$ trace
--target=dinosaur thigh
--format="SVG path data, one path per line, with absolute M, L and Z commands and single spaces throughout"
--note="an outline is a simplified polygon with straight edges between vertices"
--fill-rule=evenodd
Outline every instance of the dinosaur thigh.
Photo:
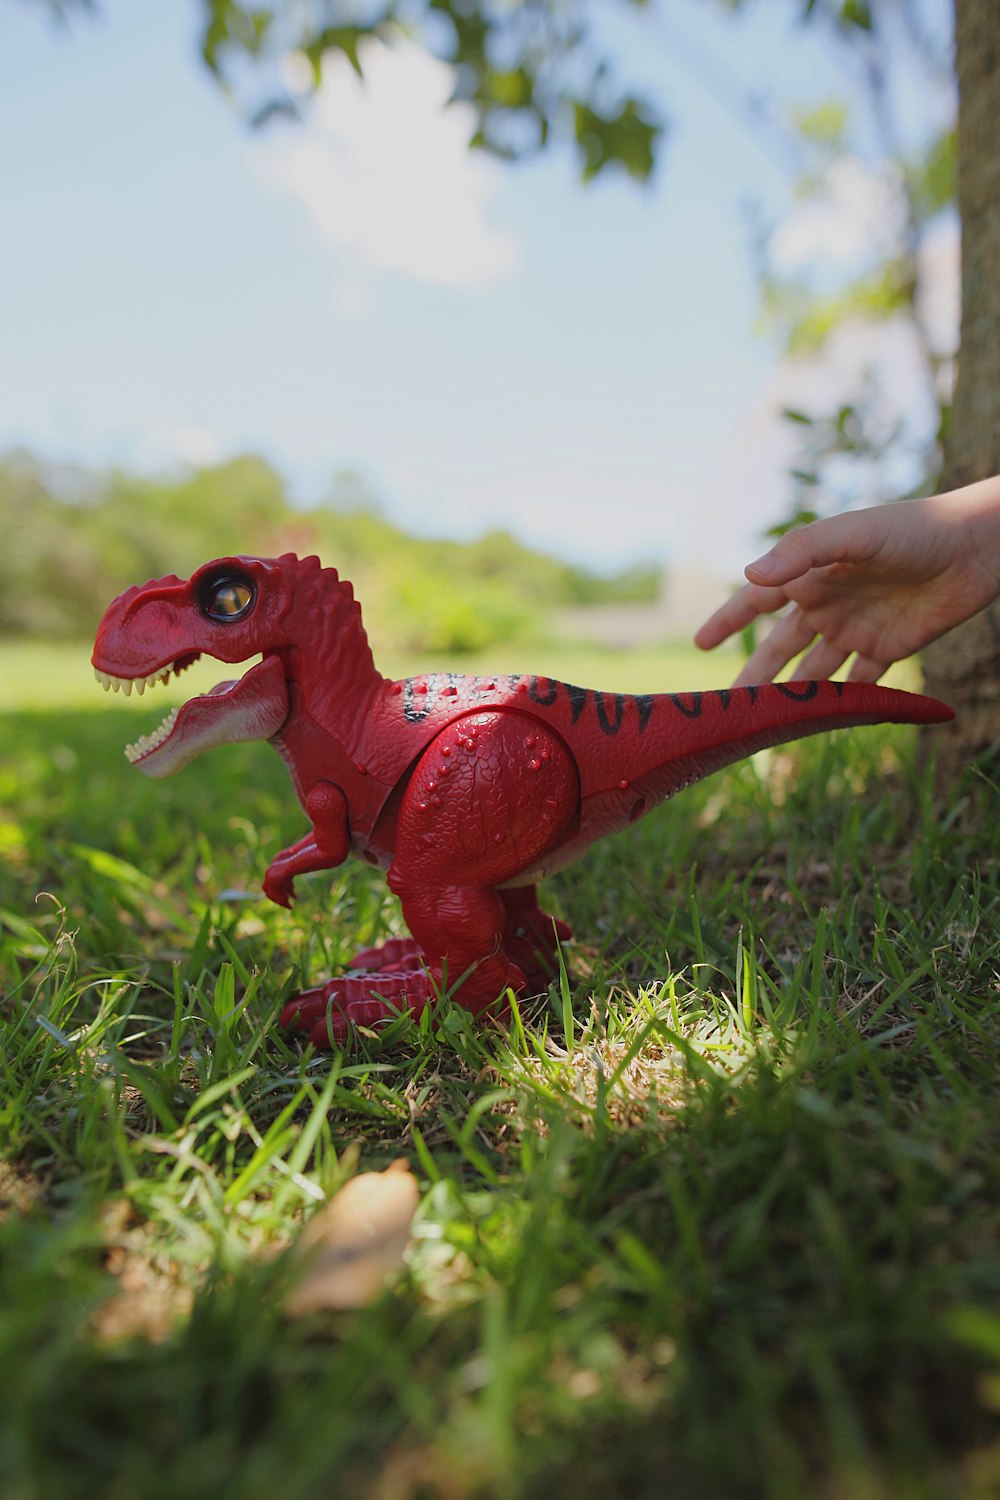
M 452 985 L 461 980 L 460 1000 L 475 1012 L 509 988 L 522 992 L 539 965 L 531 949 L 528 964 L 507 947 L 508 908 L 495 888 L 535 865 L 577 817 L 580 784 L 575 764 L 560 736 L 529 715 L 511 709 L 476 711 L 448 724 L 422 755 L 403 797 L 396 826 L 395 855 L 387 877 L 390 887 L 399 895 L 406 921 L 434 978 Z
M 417 764 L 404 795 L 397 820 L 395 850 L 388 883 L 401 895 L 424 886 L 461 886 L 496 887 L 530 868 L 563 836 L 579 809 L 579 779 L 575 763 L 560 735 L 531 715 L 511 708 L 474 711 L 451 722 L 429 745 Z

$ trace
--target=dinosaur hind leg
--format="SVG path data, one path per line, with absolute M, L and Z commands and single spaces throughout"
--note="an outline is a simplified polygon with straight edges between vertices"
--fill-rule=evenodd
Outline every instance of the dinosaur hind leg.
M 386 880 L 398 897 L 414 943 L 358 956 L 373 972 L 345 976 L 294 1000 L 285 1010 L 282 1023 L 305 1031 L 317 1046 L 344 1039 L 352 1022 L 366 1026 L 405 1010 L 418 1015 L 445 988 L 458 991 L 459 1002 L 475 1014 L 503 1001 L 504 991 L 524 992 L 529 983 L 542 988 L 549 982 L 542 959 L 554 960 L 556 933 L 550 934 L 531 887 L 523 894 L 502 888 L 527 870 L 539 868 L 580 807 L 577 769 L 560 737 L 531 715 L 507 709 L 461 714 L 430 743 L 414 769 L 402 797 L 395 828 L 395 855 Z
M 538 984 L 542 989 L 558 971 L 558 946 L 572 938 L 572 930 L 568 924 L 548 914 L 539 906 L 536 885 L 501 890 L 499 894 L 506 912 L 503 937 L 503 946 L 524 971 L 529 984 Z M 347 966 L 350 971 L 385 974 L 411 971 L 421 966 L 423 956 L 420 944 L 412 937 L 396 937 L 357 952 Z
M 402 961 L 390 971 L 339 977 L 294 998 L 282 1012 L 281 1025 L 308 1033 L 307 1040 L 320 1047 L 345 1041 L 352 1025 L 367 1026 L 388 1020 L 403 1011 L 417 1017 L 443 990 L 461 982 L 461 1002 L 476 1014 L 501 999 L 508 988 L 520 993 L 527 985 L 525 973 L 507 954 L 503 943 L 508 911 L 497 892 L 483 887 L 453 886 L 400 892 L 404 916 L 414 935 L 413 961 L 407 969 Z
M 559 971 L 559 945 L 573 937 L 570 925 L 546 913 L 538 904 L 536 885 L 529 885 L 499 891 L 506 913 L 503 943 L 507 952 L 524 971 L 529 991 L 544 990 Z
M 570 925 L 549 915 L 538 905 L 537 886 L 531 885 L 498 891 L 505 913 L 502 944 L 507 954 L 523 971 L 527 989 L 532 992 L 545 989 L 559 971 L 558 946 L 572 937 Z M 369 976 L 412 976 L 424 969 L 424 952 L 416 937 L 393 937 L 354 954 L 348 964 L 349 978 L 363 980 Z M 460 977 L 452 962 L 449 983 Z M 383 984 L 378 992 L 384 993 L 387 986 Z

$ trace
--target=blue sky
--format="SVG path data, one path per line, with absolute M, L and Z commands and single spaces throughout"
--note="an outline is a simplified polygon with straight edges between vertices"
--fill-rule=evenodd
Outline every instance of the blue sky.
M 467 535 L 501 523 L 532 542 L 599 567 L 641 559 L 708 560 L 733 572 L 786 502 L 779 451 L 767 436 L 775 402 L 776 354 L 754 330 L 757 302 L 745 208 L 753 200 L 772 216 L 790 212 L 790 180 L 766 138 L 722 102 L 703 53 L 736 85 L 787 106 L 812 103 L 842 88 L 836 62 L 818 30 L 795 25 L 789 4 L 763 0 L 733 21 L 699 0 L 627 15 L 605 21 L 625 74 L 661 99 L 671 129 L 654 182 L 642 188 L 615 176 L 581 188 L 567 152 L 513 170 L 463 151 L 462 114 L 439 111 L 447 75 L 412 49 L 372 55 L 368 88 L 334 70 L 308 126 L 249 131 L 197 62 L 195 5 L 101 0 L 98 17 L 54 28 L 39 5 L 6 5 L 0 25 L 0 448 L 22 443 L 49 457 L 163 470 L 252 448 L 272 458 L 304 501 L 321 497 L 337 469 L 359 469 L 391 517 L 414 530 Z

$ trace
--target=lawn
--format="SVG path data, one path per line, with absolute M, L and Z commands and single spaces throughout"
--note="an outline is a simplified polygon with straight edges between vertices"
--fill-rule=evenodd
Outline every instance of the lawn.
M 882 728 L 821 737 L 735 767 L 686 792 L 548 884 L 550 904 L 577 929 L 566 976 L 504 1026 L 473 1027 L 457 1006 L 363 1039 L 354 1055 L 306 1051 L 275 1024 L 286 994 L 337 969 L 355 948 L 400 930 L 398 911 L 381 878 L 359 865 L 305 881 L 293 914 L 258 896 L 268 859 L 303 830 L 283 768 L 265 746 L 234 746 L 159 784 L 128 769 L 120 750 L 161 706 L 104 698 L 86 677 L 85 651 L 4 648 L 0 738 L 0 966 L 3 1088 L 0 1097 L 0 1491 L 6 1499 L 383 1500 L 668 1496 L 677 1500 L 932 1500 L 1000 1494 L 1000 901 L 997 767 L 983 766 L 935 798 L 912 731 Z M 292 1316 L 299 1227 L 348 1180 L 402 1158 L 412 1167 L 420 1199 L 405 1264 L 372 1306 Z M 678 651 L 624 658 L 556 649 L 530 666 L 609 689 L 721 686 L 733 667 Z

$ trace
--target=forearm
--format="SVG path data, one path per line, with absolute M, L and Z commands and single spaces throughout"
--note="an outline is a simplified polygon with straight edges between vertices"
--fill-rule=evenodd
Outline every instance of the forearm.
M 1000 475 L 942 494 L 927 503 L 945 526 L 960 528 L 963 545 L 994 577 L 1000 590 Z

